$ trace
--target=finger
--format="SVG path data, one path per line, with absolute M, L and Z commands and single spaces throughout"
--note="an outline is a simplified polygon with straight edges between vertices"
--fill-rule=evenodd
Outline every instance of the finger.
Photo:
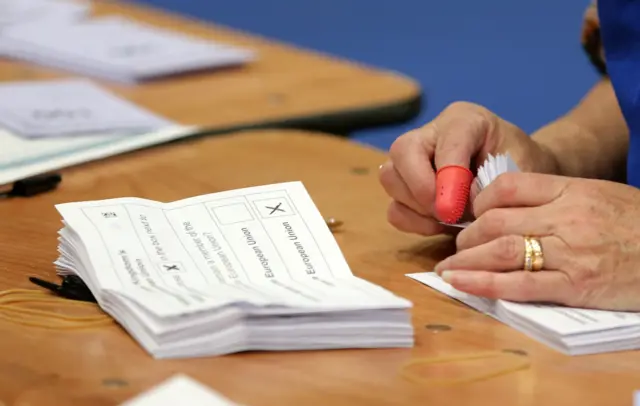
M 390 148 L 390 156 L 397 171 L 405 182 L 418 204 L 429 207 L 435 201 L 435 173 L 432 162 L 439 168 L 449 165 L 458 165 L 469 168 L 471 159 L 481 148 L 487 135 L 493 127 L 491 116 L 484 108 L 470 103 L 454 103 L 437 116 L 433 121 L 419 129 L 408 132 L 397 139 Z
M 524 237 L 517 235 L 507 235 L 469 249 L 460 251 L 437 264 L 433 271 L 439 274 L 448 270 L 478 270 L 506 272 L 524 269 L 526 249 Z M 565 246 L 555 237 L 546 237 L 539 239 L 544 257 L 544 270 L 559 270 L 564 262 L 564 255 Z
M 394 201 L 389 206 L 387 215 L 389 223 L 400 231 L 427 236 L 439 234 L 443 231 L 444 227 L 433 218 L 422 216 L 409 208 L 398 202 Z
M 469 169 L 472 158 L 480 150 L 492 128 L 492 121 L 488 112 L 483 108 L 470 103 L 455 103 L 450 106 L 430 124 L 429 130 L 433 132 L 436 144 L 434 161 L 437 169 L 451 165 L 458 165 Z
M 481 245 L 501 237 L 512 235 L 541 237 L 554 235 L 561 216 L 567 214 L 558 214 L 547 206 L 539 207 L 509 208 L 493 209 L 484 213 L 457 235 L 456 245 L 459 250 L 464 250 Z
M 420 205 L 413 196 L 407 185 L 395 168 L 393 162 L 388 162 L 381 166 L 379 173 L 380 182 L 386 192 L 393 200 L 397 201 L 410 208 L 416 212 L 424 216 L 429 216 L 433 212 L 431 210 L 433 202 L 429 205 Z
M 474 216 L 479 217 L 484 213 L 492 209 L 507 207 L 520 207 L 524 206 L 529 207 L 540 206 L 551 203 L 563 194 L 569 182 L 569 178 L 546 174 L 515 172 L 508 172 L 499 176 L 484 189 L 479 193 L 473 203 Z
M 424 127 L 417 130 L 411 131 L 401 136 L 392 144 L 389 154 L 395 169 L 403 180 L 417 204 L 423 207 L 429 207 L 433 205 L 435 200 L 435 173 L 432 165 L 435 143 L 432 132 Z
M 543 271 L 539 272 L 517 271 L 506 273 L 499 273 L 483 271 L 447 271 L 442 274 L 443 279 L 456 289 L 469 294 L 492 299 L 500 299 L 519 302 L 548 302 L 564 304 L 571 300 L 575 295 L 574 288 L 566 274 L 559 271 Z

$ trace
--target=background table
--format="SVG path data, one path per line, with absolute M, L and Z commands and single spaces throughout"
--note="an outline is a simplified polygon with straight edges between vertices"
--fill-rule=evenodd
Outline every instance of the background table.
M 136 86 L 119 85 L 104 81 L 96 81 L 122 96 L 153 111 L 183 124 L 202 126 L 206 133 L 218 133 L 236 129 L 277 126 L 313 129 L 341 133 L 370 126 L 406 121 L 419 113 L 422 97 L 420 86 L 409 77 L 387 70 L 377 69 L 243 32 L 191 19 L 145 6 L 107 0 L 93 1 L 94 15 L 118 14 L 157 26 L 255 50 L 259 59 L 251 64 L 243 67 L 177 76 Z M 0 60 L 0 81 L 34 79 L 76 75 L 9 60 Z
M 452 101 L 465 100 L 481 103 L 529 132 L 557 117 L 575 104 L 593 84 L 597 76 L 580 47 L 580 31 L 584 11 L 590 0 L 559 1 L 555 0 L 518 1 L 506 0 L 426 0 L 360 1 L 328 0 L 317 1 L 275 0 L 268 1 L 248 0 L 219 1 L 181 0 L 137 0 L 176 12 L 244 30 L 299 46 L 320 51 L 369 65 L 400 72 L 416 79 L 429 97 L 419 116 L 407 123 L 357 131 L 352 134 L 354 140 L 386 149 L 398 135 L 430 120 Z
M 449 404 L 498 405 L 631 405 L 632 390 L 640 389 L 640 352 L 574 357 L 565 356 L 404 276 L 408 272 L 426 271 L 453 249 L 447 236 L 428 239 L 398 233 L 387 224 L 385 214 L 387 199 L 377 181 L 377 168 L 386 158 L 381 152 L 336 137 L 314 133 L 270 130 L 199 139 L 175 145 L 162 147 L 66 170 L 60 190 L 33 198 L 0 201 L 0 289 L 31 286 L 26 277 L 35 275 L 52 280 L 60 218 L 52 205 L 63 202 L 129 196 L 169 201 L 228 189 L 291 180 L 303 181 L 322 214 L 345 222 L 335 236 L 355 274 L 387 288 L 414 302 L 415 348 L 399 349 L 256 353 L 186 360 L 155 360 L 117 326 L 82 332 L 62 332 L 19 326 L 0 320 L 0 404 L 15 406 L 61 404 L 72 405 L 115 405 L 179 372 L 186 373 L 240 403 L 250 406 L 274 406 L 323 404 L 355 406 Z M 457 355 L 504 349 L 522 352 L 531 365 L 528 369 L 489 380 L 455 386 L 431 386 L 413 383 L 403 377 L 403 366 L 414 358 Z M 459 378 L 505 367 L 505 359 L 427 367 L 421 370 L 427 381 L 437 378 Z M 450 328 L 427 329 L 432 324 Z

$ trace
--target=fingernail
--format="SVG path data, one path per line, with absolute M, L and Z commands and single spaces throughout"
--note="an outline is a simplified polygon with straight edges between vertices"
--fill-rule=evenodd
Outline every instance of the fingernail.
M 441 274 L 441 278 L 446 282 L 450 284 L 451 284 L 452 281 L 453 273 L 452 271 L 443 271 Z
M 381 170 L 383 168 L 384 164 L 380 164 L 382 165 L 379 165 L 379 170 Z

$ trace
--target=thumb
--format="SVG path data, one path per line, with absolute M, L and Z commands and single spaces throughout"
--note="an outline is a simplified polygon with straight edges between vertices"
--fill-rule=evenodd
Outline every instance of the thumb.
M 482 148 L 488 135 L 492 132 L 493 124 L 492 114 L 482 107 L 468 103 L 456 103 L 447 108 L 439 118 L 433 122 L 437 134 L 434 155 L 434 163 L 437 170 L 447 166 L 460 166 L 469 169 L 472 159 Z
M 480 151 L 492 126 L 488 116 L 482 108 L 474 105 L 464 104 L 453 106 L 447 109 L 438 120 L 434 121 L 434 127 L 437 132 L 434 161 L 437 170 L 436 175 L 436 191 L 435 214 L 442 221 L 446 223 L 454 223 L 459 221 L 466 209 L 473 177 L 469 167 L 473 157 Z

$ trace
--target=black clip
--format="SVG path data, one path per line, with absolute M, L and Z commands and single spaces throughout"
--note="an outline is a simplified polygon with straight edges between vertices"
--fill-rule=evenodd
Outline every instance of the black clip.
M 89 289 L 79 276 L 73 275 L 68 275 L 63 277 L 62 285 L 58 285 L 35 277 L 29 277 L 30 282 L 47 289 L 62 297 L 73 300 L 97 303 L 97 301 Z
M 30 197 L 56 189 L 62 180 L 61 174 L 54 173 L 52 174 L 44 174 L 38 175 L 15 182 L 11 190 L 0 193 L 0 198 L 25 197 Z

